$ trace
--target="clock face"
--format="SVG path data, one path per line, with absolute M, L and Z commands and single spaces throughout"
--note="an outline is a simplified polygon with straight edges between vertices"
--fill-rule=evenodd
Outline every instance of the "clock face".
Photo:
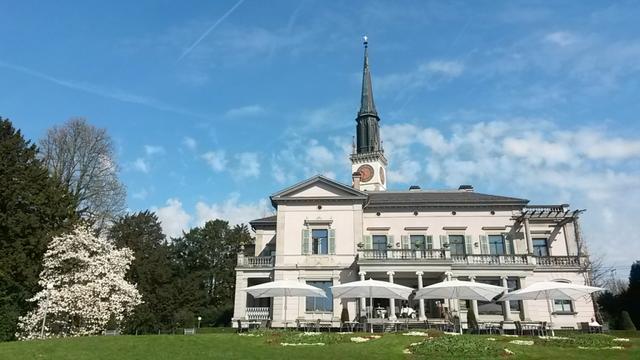
M 370 181 L 372 178 L 374 174 L 374 170 L 373 169 L 370 165 L 366 164 L 361 166 L 360 166 L 357 171 L 361 174 L 361 181 L 366 182 Z
M 381 167 L 380 166 L 379 171 L 381 182 L 383 184 L 385 184 L 385 172 L 383 167 Z

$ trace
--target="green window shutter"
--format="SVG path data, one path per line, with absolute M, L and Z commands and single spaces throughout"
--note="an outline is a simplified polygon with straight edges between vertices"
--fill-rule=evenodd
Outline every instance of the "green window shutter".
M 447 245 L 448 243 L 448 237 L 445 235 L 441 235 L 439 236 L 440 240 L 440 248 L 444 248 L 446 243 Z
M 513 243 L 511 237 L 506 233 L 502 233 L 503 241 L 504 242 L 505 254 L 509 255 L 514 253 Z
M 365 250 L 366 249 L 372 249 L 372 239 L 371 235 L 363 235 L 363 241 Z
M 335 229 L 329 229 L 328 248 L 329 255 L 330 254 L 335 254 Z
M 473 248 L 473 243 L 471 235 L 465 235 L 465 254 L 468 255 L 472 254 L 474 253 Z
M 408 235 L 401 235 L 401 245 L 402 249 L 411 249 L 410 238 Z
M 432 250 L 433 248 L 433 236 L 431 235 L 425 235 L 426 243 L 425 249 L 426 248 L 428 250 Z
M 392 235 L 387 235 L 387 243 L 388 247 L 393 248 L 394 246 L 394 236 Z
M 481 250 L 482 255 L 483 254 L 488 254 L 490 253 L 488 239 L 486 235 L 480 235 L 479 238 Z
M 310 252 L 310 230 L 308 229 L 303 229 L 302 232 L 302 244 L 301 248 L 302 250 L 302 254 L 309 254 Z

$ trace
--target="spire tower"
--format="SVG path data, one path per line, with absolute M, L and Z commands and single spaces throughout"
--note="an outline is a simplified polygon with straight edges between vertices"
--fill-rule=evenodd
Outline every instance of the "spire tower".
M 356 121 L 356 142 L 351 159 L 353 172 L 360 172 L 361 176 L 361 189 L 377 191 L 386 190 L 385 169 L 387 165 L 387 161 L 384 154 L 380 137 L 379 126 L 380 119 L 375 106 L 373 95 L 373 91 L 368 54 L 368 39 L 366 35 L 363 37 L 364 53 L 364 59 L 360 109 L 357 114 Z

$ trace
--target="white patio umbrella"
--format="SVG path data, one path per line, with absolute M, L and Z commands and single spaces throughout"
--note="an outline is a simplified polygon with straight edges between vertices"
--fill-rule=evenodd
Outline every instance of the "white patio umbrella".
M 332 292 L 334 297 L 339 298 L 369 298 L 371 306 L 373 307 L 372 298 L 401 299 L 408 299 L 413 290 L 412 288 L 388 282 L 369 279 L 346 283 L 338 285 L 332 286 Z
M 498 295 L 506 291 L 506 288 L 498 286 L 476 282 L 456 280 L 447 280 L 424 287 L 416 292 L 415 299 L 443 299 L 466 300 L 473 300 L 490 301 Z M 460 333 L 462 329 L 460 325 Z
M 554 336 L 554 332 L 551 326 L 552 320 L 552 311 L 550 303 L 550 299 L 571 300 L 577 300 L 581 297 L 588 295 L 594 292 L 605 290 L 603 288 L 577 284 L 552 281 L 535 283 L 523 289 L 517 290 L 507 294 L 501 297 L 500 301 L 517 300 L 539 300 L 543 299 L 547 302 L 552 336 Z
M 284 317 L 285 329 L 287 326 L 287 297 L 291 296 L 296 297 L 304 297 L 308 296 L 319 297 L 326 297 L 326 293 L 322 289 L 294 280 L 276 280 L 278 281 L 269 282 L 242 289 L 256 298 L 273 297 L 284 297 Z
M 430 285 L 418 290 L 414 298 L 417 299 L 450 299 L 473 300 L 490 301 L 498 295 L 507 290 L 503 287 L 477 282 L 455 280 L 448 281 L 444 281 Z

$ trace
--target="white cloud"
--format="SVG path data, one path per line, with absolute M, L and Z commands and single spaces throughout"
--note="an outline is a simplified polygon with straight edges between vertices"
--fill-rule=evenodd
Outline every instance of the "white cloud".
M 456 77 L 462 74 L 464 66 L 461 62 L 457 61 L 434 60 L 427 63 L 420 65 L 418 69 L 422 72 L 426 72 L 437 73 L 450 77 Z
M 210 151 L 203 154 L 202 157 L 209 165 L 215 172 L 220 172 L 225 170 L 227 164 L 226 153 L 223 149 L 218 151 Z
M 238 179 L 250 177 L 258 177 L 260 174 L 260 164 L 257 153 L 248 152 L 244 152 L 235 155 L 236 162 L 236 166 L 233 171 L 234 174 Z
M 157 154 L 162 154 L 166 151 L 165 150 L 162 146 L 146 145 L 144 146 L 145 152 L 148 156 L 159 155 Z
M 189 149 L 190 150 L 195 151 L 197 147 L 197 141 L 194 139 L 190 137 L 187 136 L 183 138 L 183 145 Z
M 404 160 L 398 166 L 391 169 L 389 173 L 389 176 L 394 179 L 395 182 L 408 184 L 412 184 L 417 181 L 420 177 L 422 168 L 419 162 L 414 160 Z
M 163 231 L 168 237 L 177 237 L 181 235 L 183 231 L 187 231 L 192 218 L 183 208 L 182 204 L 179 199 L 171 198 L 167 200 L 165 207 L 157 208 L 152 208 L 152 211 L 154 211 L 160 220 Z
M 146 199 L 149 193 L 149 192 L 147 189 L 143 188 L 138 191 L 133 193 L 132 196 L 133 198 L 137 199 L 142 200 Z
M 436 80 L 442 81 L 452 79 L 458 77 L 463 73 L 465 68 L 463 63 L 457 60 L 448 60 L 441 59 L 437 60 L 433 60 L 419 64 L 416 68 L 407 72 L 399 73 L 394 73 L 381 76 L 375 79 L 376 88 L 384 92 L 394 92 L 425 87 L 434 87 L 436 84 Z
M 273 210 L 266 200 L 260 200 L 256 202 L 242 203 L 239 200 L 239 194 L 235 193 L 229 196 L 226 200 L 221 203 L 216 203 L 208 204 L 201 201 L 196 204 L 196 213 L 195 217 L 197 226 L 201 226 L 207 221 L 217 219 L 222 219 L 228 221 L 233 225 L 244 223 L 245 224 L 252 220 L 268 216 L 273 214 Z
M 574 44 L 577 40 L 577 38 L 574 34 L 564 31 L 553 32 L 548 34 L 544 37 L 545 41 L 552 43 L 559 46 L 564 47 Z
M 455 189 L 459 184 L 474 184 L 477 191 L 528 198 L 532 204 L 570 202 L 574 208 L 588 208 L 582 219 L 583 231 L 593 252 L 606 256 L 610 264 L 629 264 L 640 251 L 640 240 L 636 234 L 636 215 L 640 209 L 640 166 L 640 138 L 613 136 L 603 129 L 590 127 L 574 128 L 561 128 L 541 119 L 512 119 L 507 121 L 492 121 L 453 127 L 448 135 L 437 129 L 408 124 L 385 125 L 381 130 L 386 146 L 386 154 L 390 159 L 389 180 L 391 184 L 424 181 L 423 188 L 438 187 L 439 183 Z M 610 234 L 626 234 L 627 251 L 619 252 L 619 237 Z
M 132 164 L 134 169 L 141 172 L 146 173 L 150 172 L 150 166 L 148 162 L 145 159 L 141 158 L 137 158 Z
M 231 117 L 239 117 L 254 116 L 259 115 L 265 113 L 265 109 L 261 106 L 256 104 L 257 105 L 251 105 L 235 108 L 229 109 L 225 114 L 226 116 Z
M 307 161 L 317 166 L 321 167 L 325 167 L 330 165 L 334 163 L 335 159 L 334 155 L 327 147 L 318 144 L 317 140 L 311 140 L 309 146 L 306 150 Z

